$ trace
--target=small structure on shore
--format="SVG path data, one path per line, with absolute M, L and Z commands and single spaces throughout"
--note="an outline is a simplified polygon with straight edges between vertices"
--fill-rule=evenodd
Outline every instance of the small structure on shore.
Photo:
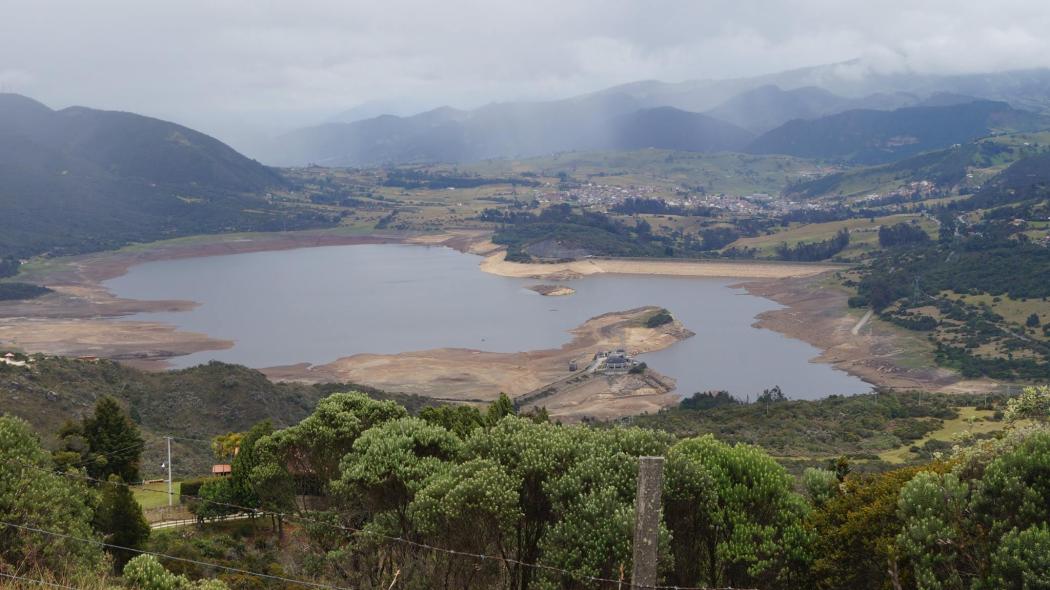
M 577 361 L 574 359 L 569 361 L 569 363 L 568 368 L 570 372 L 574 372 L 578 370 L 578 365 Z
M 595 370 L 620 371 L 630 370 L 636 363 L 632 356 L 627 353 L 623 348 L 611 351 L 600 351 L 596 353 L 594 357 L 595 363 Z
M 228 464 L 214 464 L 211 470 L 212 476 L 228 476 L 232 474 L 232 465 Z

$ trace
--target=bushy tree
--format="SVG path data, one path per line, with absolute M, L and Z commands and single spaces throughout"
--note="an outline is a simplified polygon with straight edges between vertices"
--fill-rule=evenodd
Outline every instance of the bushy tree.
M 890 590 L 897 583 L 909 588 L 912 577 L 909 563 L 900 557 L 896 544 L 896 538 L 902 527 L 898 504 L 901 488 L 915 476 L 920 468 L 908 467 L 875 474 L 850 474 L 841 484 L 841 491 L 823 502 L 811 515 L 811 526 L 815 532 L 813 573 L 817 587 L 829 590 L 848 588 L 856 590 Z M 926 468 L 944 472 L 944 465 L 935 464 Z
M 322 488 L 339 476 L 339 464 L 343 457 L 352 450 L 354 443 L 361 434 L 375 425 L 407 416 L 407 411 L 395 402 L 373 400 L 363 393 L 335 393 L 320 401 L 315 412 L 296 425 L 262 437 L 256 442 L 257 462 L 251 473 L 252 484 L 263 506 L 282 510 L 293 509 L 296 486 L 293 475 L 311 477 Z
M 801 573 L 807 570 L 811 561 L 809 532 L 804 525 L 807 509 L 805 501 L 793 491 L 794 482 L 783 468 L 758 448 L 750 445 L 727 445 L 708 435 L 679 442 L 668 452 L 665 492 L 665 518 L 675 540 L 673 584 L 682 585 L 788 587 L 797 587 Z
M 966 587 L 959 566 L 961 560 L 972 560 L 974 548 L 967 540 L 964 527 L 969 498 L 969 486 L 953 473 L 941 474 L 923 471 L 919 473 L 901 489 L 899 501 L 899 508 L 904 528 L 897 538 L 897 545 L 914 565 L 914 574 L 917 587 L 923 590 L 960 589 Z
M 93 511 L 98 499 L 93 491 L 78 481 L 52 473 L 54 466 L 50 455 L 42 448 L 38 439 L 25 421 L 4 415 L 0 417 L 0 520 L 84 539 L 99 539 L 91 525 Z M 59 578 L 101 573 L 106 567 L 106 558 L 98 545 L 5 526 L 0 528 L 0 569 L 44 572 Z
M 216 580 L 207 580 L 191 581 L 184 576 L 171 573 L 152 555 L 141 555 L 129 561 L 125 567 L 123 575 L 125 583 L 136 590 L 227 590 L 226 584 Z
M 806 468 L 802 475 L 802 486 L 808 498 L 813 505 L 820 508 L 833 498 L 838 495 L 840 482 L 835 472 L 824 469 Z
M 1040 422 L 1050 421 L 1050 386 L 1030 386 L 1023 389 L 1020 395 L 1008 401 L 1004 417 L 1010 422 L 1016 422 L 1022 420 L 1032 420 Z
M 1033 590 L 1050 588 L 1050 529 L 1046 523 L 1021 530 L 1013 529 L 1003 537 L 991 557 L 990 571 L 988 577 L 974 586 L 979 590 Z
M 252 426 L 243 436 L 240 441 L 239 451 L 233 459 L 231 466 L 230 483 L 235 500 L 235 504 L 251 508 L 259 507 L 259 496 L 251 480 L 252 472 L 259 462 L 259 454 L 257 450 L 257 444 L 263 438 L 273 433 L 274 429 L 272 424 L 268 419 Z
M 452 432 L 464 440 L 476 429 L 486 426 L 487 422 L 485 418 L 479 410 L 471 405 L 449 405 L 423 408 L 418 416 L 429 423 L 440 426 Z
M 500 393 L 499 397 L 489 405 L 486 415 L 486 419 L 489 426 L 493 426 L 506 416 L 517 414 L 516 409 L 513 403 L 505 393 Z
M 390 512 L 400 527 L 391 533 L 402 535 L 409 534 L 410 528 L 407 516 L 408 506 L 429 477 L 447 468 L 448 462 L 459 459 L 463 442 L 448 430 L 416 418 L 402 418 L 380 424 L 363 433 L 355 442 L 352 451 L 345 456 L 341 464 L 341 475 L 334 487 L 336 492 L 353 501 L 360 502 L 369 513 Z

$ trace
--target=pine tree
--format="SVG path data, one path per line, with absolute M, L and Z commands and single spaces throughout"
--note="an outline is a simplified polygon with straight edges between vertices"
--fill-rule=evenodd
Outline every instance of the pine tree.
M 500 393 L 499 398 L 489 405 L 487 412 L 487 421 L 490 426 L 494 425 L 500 421 L 503 417 L 516 414 L 516 410 L 513 403 L 505 393 Z
M 105 395 L 96 404 L 94 414 L 83 419 L 82 432 L 90 450 L 90 461 L 85 465 L 90 476 L 104 480 L 116 473 L 124 482 L 134 482 L 140 480 L 139 471 L 141 455 L 144 447 L 144 442 L 137 427 L 113 398 Z
M 151 529 L 144 516 L 141 507 L 134 498 L 132 493 L 118 475 L 110 475 L 108 483 L 103 484 L 101 498 L 92 523 L 95 530 L 103 535 L 107 543 L 132 549 L 141 548 L 149 536 Z M 138 553 L 120 549 L 110 549 L 114 559 L 114 570 L 119 573 L 127 562 Z

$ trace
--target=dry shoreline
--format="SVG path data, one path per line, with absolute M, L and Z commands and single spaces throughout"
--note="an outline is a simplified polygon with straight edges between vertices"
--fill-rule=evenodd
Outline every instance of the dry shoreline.
M 955 372 L 926 363 L 916 363 L 916 358 L 929 354 L 928 345 L 921 337 L 876 320 L 867 321 L 858 332 L 853 333 L 860 316 L 851 314 L 847 302 L 848 294 L 822 283 L 823 277 L 797 277 L 784 279 L 747 282 L 737 285 L 752 294 L 772 300 L 786 307 L 760 314 L 753 326 L 772 330 L 808 343 L 823 351 L 812 361 L 830 364 L 873 385 L 884 388 L 952 393 L 965 392 L 990 392 L 999 385 L 988 379 L 964 380 Z
M 436 397 L 457 402 L 486 402 L 494 400 L 501 391 L 514 398 L 529 393 L 570 376 L 569 361 L 575 361 L 584 368 L 595 353 L 625 344 L 631 354 L 640 354 L 661 350 L 694 335 L 677 321 L 655 328 L 644 327 L 644 320 L 660 308 L 645 307 L 632 310 L 608 313 L 592 318 L 572 331 L 573 340 L 559 348 L 515 353 L 496 353 L 470 349 L 447 348 L 391 354 L 358 354 L 321 365 L 299 364 L 261 369 L 270 379 L 309 382 L 333 382 L 350 381 L 388 390 Z M 608 418 L 655 411 L 678 402 L 678 396 L 671 394 L 675 381 L 662 376 L 644 382 L 635 376 L 626 374 L 595 380 L 596 387 L 570 388 L 544 399 L 542 403 L 554 416 L 575 419 L 585 416 Z
M 190 301 L 140 301 L 117 298 L 102 286 L 102 281 L 122 275 L 130 266 L 151 261 L 323 246 L 394 243 L 444 246 L 481 256 L 479 270 L 503 276 L 561 280 L 603 273 L 692 277 L 728 277 L 746 280 L 740 285 L 753 294 L 771 299 L 788 307 L 761 315 L 755 324 L 807 342 L 824 351 L 815 361 L 825 362 L 876 385 L 950 391 L 995 386 L 980 382 L 961 382 L 953 373 L 935 368 L 907 369 L 894 334 L 882 333 L 883 327 L 868 327 L 861 335 L 849 335 L 854 319 L 846 313 L 845 295 L 817 287 L 821 274 L 840 266 L 754 262 L 589 259 L 555 264 L 521 264 L 506 261 L 503 249 L 488 240 L 488 231 L 467 230 L 427 235 L 347 235 L 329 231 L 203 236 L 69 258 L 35 268 L 25 280 L 52 287 L 56 292 L 31 301 L 0 302 L 0 346 L 58 355 L 112 357 L 148 370 L 164 370 L 170 357 L 231 347 L 234 343 L 176 329 L 171 325 L 118 319 L 139 312 L 187 310 L 197 304 Z M 446 395 L 461 399 L 480 399 L 497 391 L 522 392 L 560 379 L 566 358 L 545 350 L 509 355 L 452 349 L 386 355 L 357 355 L 318 367 L 303 364 L 267 369 L 267 374 L 276 379 L 351 380 L 404 391 Z M 583 411 L 604 414 L 593 390 L 574 402 L 550 400 L 568 413 Z M 643 405 L 610 402 L 616 411 L 650 411 L 671 402 L 657 395 Z M 415 370 L 427 378 L 403 378 Z M 605 394 L 623 385 L 609 383 Z
M 509 262 L 505 260 L 506 253 L 502 251 L 487 255 L 480 265 L 481 270 L 501 276 L 553 280 L 564 280 L 599 274 L 649 275 L 691 277 L 711 277 L 753 279 L 767 279 L 811 276 L 842 267 L 836 265 L 735 261 L 688 261 L 666 260 L 606 259 L 595 258 L 570 262 L 548 263 L 525 263 Z

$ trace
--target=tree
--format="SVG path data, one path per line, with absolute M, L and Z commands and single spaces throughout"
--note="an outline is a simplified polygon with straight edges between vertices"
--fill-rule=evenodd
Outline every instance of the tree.
M 253 508 L 259 507 L 259 496 L 251 480 L 251 474 L 259 461 L 258 452 L 256 447 L 260 439 L 273 433 L 273 425 L 268 419 L 254 425 L 243 436 L 240 442 L 240 449 L 234 458 L 231 465 L 230 486 L 237 505 Z
M 1013 529 L 1005 535 L 992 556 L 990 572 L 987 578 L 974 586 L 978 590 L 1029 590 L 1050 588 L 1050 528 L 1044 523 L 1024 530 Z
M 520 480 L 512 476 L 498 463 L 484 459 L 475 459 L 455 466 L 428 479 L 425 486 L 417 494 L 409 508 L 409 516 L 415 528 L 426 542 L 437 546 L 475 553 L 484 553 L 494 549 L 504 556 L 514 547 L 516 529 L 523 517 L 519 504 Z M 493 579 L 500 573 L 500 564 L 495 560 L 480 564 L 473 560 L 441 555 L 435 571 L 444 582 L 444 588 L 470 588 L 478 577 Z
M 486 425 L 486 420 L 478 409 L 472 406 L 451 404 L 424 408 L 420 412 L 419 417 L 429 423 L 440 426 L 454 433 L 463 439 L 470 435 L 473 431 Z
M 235 457 L 239 450 L 244 434 L 235 432 L 231 432 L 224 435 L 215 436 L 212 440 L 211 446 L 214 456 L 220 461 L 230 461 Z
M 111 475 L 107 483 L 101 485 L 101 498 L 92 523 L 95 529 L 103 535 L 107 543 L 133 549 L 141 548 L 150 535 L 150 527 L 143 514 L 141 507 L 134 498 L 132 492 L 117 475 Z M 114 559 L 114 570 L 119 574 L 124 566 L 136 553 L 120 549 L 111 548 L 109 550 Z
M 839 479 L 834 471 L 822 469 L 806 468 L 802 475 L 802 485 L 810 502 L 816 507 L 821 507 L 833 498 L 839 494 Z
M 980 480 L 976 483 L 971 507 L 976 520 L 996 538 L 1015 528 L 1022 529 L 1050 521 L 1050 431 L 1042 430 L 1024 438 L 1020 444 L 996 457 L 987 465 Z
M 912 579 L 911 570 L 907 561 L 901 559 L 895 543 L 902 526 L 898 511 L 899 491 L 920 469 L 909 467 L 876 474 L 849 474 L 841 484 L 841 492 L 828 499 L 812 513 L 810 523 L 817 533 L 815 539 L 813 572 L 817 588 L 828 589 L 849 588 L 855 590 L 881 590 L 893 587 L 894 579 L 907 588 Z M 944 467 L 937 464 L 926 468 L 944 471 Z
M 341 476 L 334 488 L 336 492 L 361 504 L 372 514 L 390 511 L 399 525 L 399 530 L 390 532 L 404 535 L 409 533 L 407 514 L 408 506 L 428 477 L 445 469 L 445 463 L 459 458 L 463 442 L 458 437 L 443 428 L 416 418 L 403 418 L 378 425 L 366 431 L 357 439 L 352 450 L 340 464 Z
M 1038 314 L 1033 312 L 1026 320 L 1026 326 L 1032 328 L 1040 327 L 1041 323 L 1040 318 Z
M 393 402 L 373 400 L 363 393 L 335 393 L 320 401 L 313 413 L 296 425 L 262 437 L 256 442 L 257 462 L 250 475 L 252 485 L 258 495 L 262 506 L 279 510 L 287 510 L 295 508 L 296 478 L 302 483 L 309 479 L 315 487 L 313 493 L 324 493 L 329 483 L 339 477 L 339 464 L 342 458 L 352 450 L 354 443 L 361 434 L 375 425 L 407 416 L 407 410 Z
M 184 576 L 173 574 L 165 569 L 153 555 L 141 555 L 129 561 L 125 567 L 123 577 L 127 585 L 138 590 L 227 590 L 227 585 L 217 580 L 201 580 L 192 582 Z
M 804 500 L 793 491 L 794 482 L 784 469 L 757 447 L 739 444 L 731 447 L 710 435 L 678 442 L 668 453 L 664 508 L 665 518 L 674 538 L 674 584 L 742 587 L 755 586 L 766 588 L 801 586 L 799 576 L 808 569 L 811 558 L 808 552 L 809 534 L 804 525 L 807 509 Z
M 897 536 L 896 545 L 914 565 L 915 584 L 921 590 L 964 589 L 964 578 L 958 566 L 961 560 L 973 562 L 975 547 L 967 541 L 963 527 L 969 500 L 969 486 L 954 473 L 941 474 L 924 471 L 919 473 L 901 489 L 899 503 L 900 516 L 903 522 L 902 532 Z
M 1007 402 L 1007 408 L 1004 414 L 1007 421 L 1012 423 L 1023 420 L 1033 420 L 1039 422 L 1045 422 L 1050 421 L 1050 386 L 1030 386 L 1023 389 L 1021 394 Z
M 82 539 L 98 539 L 91 526 L 93 510 L 97 500 L 94 492 L 80 482 L 54 473 L 54 464 L 27 423 L 20 419 L 0 415 L 0 520 L 32 527 Z M 104 554 L 98 545 L 6 526 L 0 529 L 0 570 L 8 571 L 9 567 L 18 571 L 44 573 L 49 577 L 65 578 L 80 575 L 100 575 L 106 567 Z
M 493 426 L 506 416 L 517 414 L 516 409 L 513 403 L 506 394 L 501 392 L 498 398 L 488 406 L 486 415 L 486 419 L 489 426 Z
M 89 448 L 89 461 L 86 466 L 89 476 L 106 481 L 110 475 L 117 474 L 124 482 L 136 482 L 140 480 L 139 470 L 141 454 L 144 448 L 144 442 L 137 428 L 113 397 L 103 396 L 96 404 L 93 415 L 84 418 L 82 422 L 82 434 Z

